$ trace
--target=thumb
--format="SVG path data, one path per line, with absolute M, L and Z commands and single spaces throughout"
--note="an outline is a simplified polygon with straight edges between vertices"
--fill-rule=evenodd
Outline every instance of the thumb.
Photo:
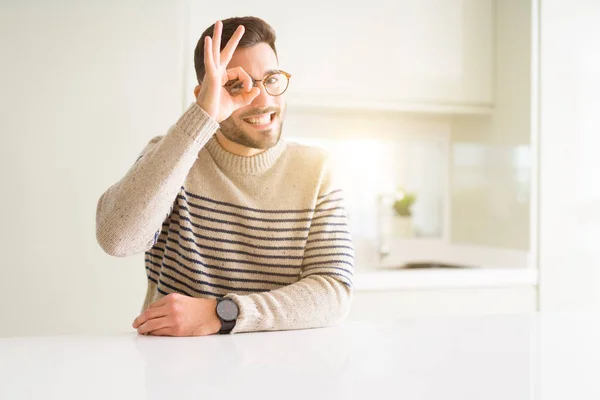
M 253 87 L 250 92 L 245 92 L 237 96 L 233 97 L 233 98 L 235 102 L 236 106 L 240 107 L 245 106 L 251 103 L 260 93 L 260 89 L 256 87 Z

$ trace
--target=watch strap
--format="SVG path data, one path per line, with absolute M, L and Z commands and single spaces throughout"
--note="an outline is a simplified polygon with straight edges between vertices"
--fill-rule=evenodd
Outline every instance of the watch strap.
M 221 319 L 221 326 L 222 326 L 218 333 L 221 334 L 229 334 L 235 326 L 236 322 L 235 320 L 231 321 L 226 321 Z

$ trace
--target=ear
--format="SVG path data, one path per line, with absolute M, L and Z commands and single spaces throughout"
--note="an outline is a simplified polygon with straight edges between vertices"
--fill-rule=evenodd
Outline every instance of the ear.
M 198 95 L 200 91 L 201 87 L 201 85 L 197 85 L 194 89 L 194 95 L 197 100 L 198 96 Z

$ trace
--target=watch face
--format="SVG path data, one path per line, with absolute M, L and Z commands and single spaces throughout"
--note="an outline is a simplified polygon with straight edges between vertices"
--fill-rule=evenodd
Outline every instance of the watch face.
M 218 302 L 216 310 L 217 313 L 220 318 L 226 321 L 232 321 L 236 319 L 238 315 L 238 308 L 236 304 L 233 300 L 229 299 L 225 299 Z

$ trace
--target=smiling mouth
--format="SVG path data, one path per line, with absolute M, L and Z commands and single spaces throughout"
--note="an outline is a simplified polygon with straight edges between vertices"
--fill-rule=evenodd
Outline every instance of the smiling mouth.
M 269 127 L 272 123 L 275 117 L 275 112 L 271 113 L 266 113 L 258 115 L 243 119 L 244 122 L 256 128 L 263 128 Z

